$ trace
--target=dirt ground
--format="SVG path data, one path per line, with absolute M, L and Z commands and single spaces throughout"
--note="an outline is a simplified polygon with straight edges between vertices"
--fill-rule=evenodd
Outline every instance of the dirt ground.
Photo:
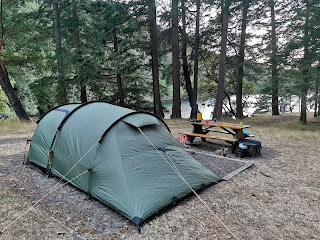
M 237 238 L 242 239 L 320 239 L 320 195 L 319 186 L 320 166 L 319 161 L 320 131 L 313 132 L 280 130 L 274 126 L 267 127 L 277 122 L 278 118 L 274 120 L 258 121 L 250 131 L 256 139 L 261 141 L 263 146 L 262 157 L 253 158 L 254 165 L 229 180 L 209 187 L 200 193 L 201 197 Z M 0 239 L 237 239 L 214 217 L 208 211 L 196 197 L 192 196 L 159 214 L 143 225 L 141 234 L 138 233 L 134 225 L 123 217 L 96 200 L 91 199 L 84 193 L 71 186 L 67 185 L 57 190 L 0 235 Z M 55 178 L 49 178 L 39 169 L 31 165 L 22 165 L 26 134 L 5 133 L 0 135 L 0 231 L 39 199 L 59 180 Z M 190 126 L 186 125 L 184 120 L 169 120 L 168 125 L 176 137 L 180 131 L 191 130 Z M 195 151 L 204 150 L 205 145 L 195 144 Z M 224 147 L 220 145 L 212 145 L 214 149 Z M 297 117 L 291 117 L 285 120 L 295 120 Z

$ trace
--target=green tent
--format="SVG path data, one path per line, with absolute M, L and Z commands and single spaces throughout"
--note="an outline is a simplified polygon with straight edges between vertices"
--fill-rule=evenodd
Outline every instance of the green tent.
M 47 169 L 51 173 L 61 178 L 66 175 L 65 180 L 73 179 L 72 184 L 108 205 L 134 222 L 138 227 L 141 222 L 176 199 L 181 198 L 191 193 L 190 189 L 170 166 L 169 155 L 177 168 L 193 189 L 197 190 L 206 185 L 212 184 L 212 180 L 219 181 L 218 177 L 194 159 L 180 147 L 178 142 L 169 134 L 167 125 L 153 114 L 145 112 L 138 112 L 125 108 L 112 105 L 102 101 L 95 101 L 82 104 L 70 104 L 62 105 L 49 111 L 38 120 L 37 128 L 32 138 L 29 153 L 29 161 Z M 139 127 L 156 148 L 160 149 L 159 153 L 138 129 Z M 169 161 L 167 163 L 160 154 Z M 89 171 L 78 177 L 82 173 L 87 170 Z M 69 174 L 68 172 L 76 164 Z

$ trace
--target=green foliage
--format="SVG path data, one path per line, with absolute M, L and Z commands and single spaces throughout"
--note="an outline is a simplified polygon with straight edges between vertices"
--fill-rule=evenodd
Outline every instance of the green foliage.
M 202 54 L 202 58 L 200 62 L 199 81 L 199 90 L 198 90 L 200 98 L 205 99 L 210 99 L 215 98 L 217 89 L 217 85 L 219 70 L 219 57 L 214 53 L 207 52 Z M 228 57 L 227 60 L 227 66 L 225 84 L 225 89 L 229 96 L 235 95 L 236 91 L 237 69 L 238 71 L 237 58 L 235 57 Z M 243 84 L 243 96 L 257 94 L 257 83 L 256 85 L 257 77 L 256 70 L 256 66 L 252 63 L 246 62 L 247 73 L 244 79 Z
M 243 94 L 246 95 L 255 95 L 257 92 L 256 88 L 257 88 L 256 84 L 253 82 L 248 81 L 244 81 L 243 86 Z
M 258 115 L 260 113 L 264 113 L 268 112 L 270 105 L 271 97 L 270 95 L 262 94 L 261 94 L 257 101 L 257 105 L 258 109 L 257 111 Z
M 319 55 L 320 50 L 319 39 L 320 15 L 319 17 L 320 7 L 318 2 L 313 0 L 303 1 L 302 0 L 296 2 L 292 7 L 293 18 L 290 25 L 287 30 L 291 33 L 290 40 L 286 43 L 283 55 L 284 55 L 286 61 L 287 69 L 285 73 L 291 78 L 293 85 L 297 92 L 304 88 L 311 89 L 312 86 L 318 78 L 318 70 L 316 67 L 319 63 L 320 58 Z
M 5 94 L 2 90 L 1 88 L 0 91 L 0 113 L 3 114 L 7 114 L 9 110 L 9 108 L 7 104 L 8 104 L 8 102 L 7 98 Z
M 146 10 L 143 5 L 128 3 L 97 1 L 72 0 L 74 1 L 59 1 L 60 23 L 61 27 L 63 68 L 69 101 L 79 102 L 80 90 L 80 81 L 87 86 L 88 100 L 103 99 L 115 104 L 119 104 L 119 93 L 123 94 L 125 98 L 125 106 L 133 108 L 143 108 L 147 105 L 146 96 L 151 95 L 151 74 L 149 68 L 148 35 L 148 26 L 144 18 Z M 21 3 L 8 3 L 5 8 L 4 25 L 9 31 L 5 32 L 7 40 L 1 56 L 9 71 L 15 77 L 17 90 L 27 106 L 35 103 L 40 112 L 46 111 L 57 104 L 55 97 L 58 92 L 55 50 L 55 42 L 53 36 L 52 7 L 50 1 L 25 1 Z M 123 89 L 119 90 L 117 84 L 117 75 L 121 74 Z M 115 49 L 115 41 L 117 41 L 117 49 Z
M 78 0 L 66 1 L 59 1 L 60 22 L 61 26 L 63 69 L 69 102 L 80 102 L 80 82 L 87 87 L 88 100 L 103 99 L 115 104 L 120 104 L 120 99 L 123 95 L 126 108 L 145 109 L 150 105 L 147 99 L 152 99 L 152 83 L 149 46 L 148 8 L 145 1 L 94 1 Z M 10 1 L 3 1 L 4 5 L 3 22 L 5 30 L 5 43 L 1 51 L 1 59 L 7 68 L 16 90 L 29 112 L 35 113 L 35 108 L 41 113 L 56 105 L 56 96 L 58 92 L 58 80 L 51 1 Z M 284 99 L 294 95 L 300 95 L 301 89 L 307 87 L 312 97 L 308 101 L 315 101 L 314 88 L 319 78 L 320 35 L 319 30 L 320 23 L 319 4 L 314 0 L 302 0 L 294 1 L 276 1 L 276 23 L 278 40 L 276 60 L 278 64 L 279 96 Z M 268 109 L 268 101 L 271 90 L 270 58 L 273 50 L 270 43 L 269 1 L 250 1 L 244 66 L 243 95 L 262 94 L 259 104 L 261 111 Z M 200 52 L 198 97 L 207 100 L 216 96 L 219 67 L 220 38 L 221 30 L 220 1 L 205 1 L 201 3 L 202 18 L 200 22 Z M 158 32 L 160 90 L 162 98 L 171 98 L 172 90 L 172 78 L 171 49 L 170 6 L 165 6 L 160 1 L 157 7 L 159 27 Z M 238 54 L 240 41 L 242 1 L 231 1 L 228 41 L 225 91 L 230 97 L 236 93 L 236 85 L 238 65 Z M 194 1 L 184 1 L 187 11 L 188 47 L 187 51 L 191 80 L 193 79 L 193 66 L 195 19 L 193 12 L 195 5 Z M 4 93 L 0 90 L 0 111 L 9 114 L 10 108 Z M 305 38 L 305 22 L 308 17 L 308 38 Z M 304 47 L 308 47 L 308 58 L 304 57 Z M 122 88 L 118 89 L 119 75 L 121 78 Z M 187 97 L 186 92 L 182 89 L 182 97 Z M 306 1 L 310 4 L 307 12 Z
M 57 95 L 56 91 L 56 87 L 58 79 L 56 77 L 50 76 L 44 76 L 44 77 L 36 79 L 35 81 L 30 84 L 30 87 L 37 103 L 38 110 L 40 114 L 41 114 L 54 107 L 55 105 L 55 96 Z

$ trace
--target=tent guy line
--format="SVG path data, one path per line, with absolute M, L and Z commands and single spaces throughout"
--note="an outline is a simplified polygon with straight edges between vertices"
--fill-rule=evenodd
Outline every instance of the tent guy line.
M 200 173 L 189 166 L 185 164 L 173 156 L 169 153 L 167 152 L 169 151 L 165 151 L 165 152 L 167 155 L 169 159 L 171 157 L 180 163 L 181 164 L 185 166 L 194 172 L 210 180 L 215 183 L 219 183 L 219 182 L 208 177 Z
M 54 186 L 41 198 L 25 211 L 13 221 L 7 225 L 4 229 L 0 231 L 0 235 L 1 234 L 11 227 L 11 226 L 26 214 L 31 210 L 44 199 L 50 194 L 61 188 L 69 183 L 70 183 L 77 178 L 86 173 L 90 171 L 89 170 L 85 170 L 84 172 L 69 180 L 67 182 L 60 186 L 56 188 L 54 187 L 61 182 L 62 178 L 61 178 L 59 182 Z
M 222 169 L 221 168 L 217 166 L 206 158 L 200 153 L 199 152 L 195 152 L 189 145 L 181 144 L 179 140 L 179 139 L 166 129 L 161 126 L 162 130 L 163 129 L 179 142 L 181 146 L 186 146 L 191 150 L 201 157 L 203 159 L 213 166 L 221 171 L 226 174 L 228 173 Z M 263 197 L 254 190 L 248 187 L 247 188 L 248 190 L 252 192 L 252 194 L 245 194 L 251 196 L 255 196 L 259 199 L 262 200 L 267 203 L 269 201 Z M 235 179 L 233 180 L 239 184 L 242 184 L 239 180 Z M 237 192 L 239 192 L 238 189 Z M 224 186 L 226 186 L 225 184 Z
M 26 161 L 27 149 L 27 145 L 29 144 L 31 133 L 36 126 L 36 121 L 35 123 L 31 117 L 30 118 L 30 119 L 32 123 L 31 127 L 29 129 L 28 134 L 27 136 L 25 145 L 24 150 L 24 159 L 23 163 L 27 162 Z
M 46 197 L 51 193 L 55 191 L 61 187 L 69 183 L 75 179 L 79 177 L 85 173 L 89 171 L 90 170 L 87 170 L 68 181 L 66 183 L 59 187 L 55 189 L 55 188 L 60 182 L 66 178 L 66 177 L 79 163 L 96 145 L 99 142 L 100 138 L 82 157 L 78 160 L 64 176 L 50 189 L 46 195 L 45 195 L 40 199 L 33 205 L 18 217 L 12 222 L 3 229 L 0 233 L 2 233 L 6 230 L 23 216 L 33 208 Z
M 171 161 L 173 165 L 172 167 L 171 165 L 168 161 L 160 152 L 149 139 L 139 127 L 138 129 L 141 133 L 152 146 L 158 153 L 167 163 L 177 174 L 190 189 L 200 201 L 208 210 L 211 214 L 213 216 L 218 220 L 227 231 L 231 234 L 233 238 L 239 240 L 239 239 L 231 230 L 222 220 L 222 219 L 217 216 L 217 215 L 207 204 L 196 192 L 188 183 L 185 179 L 181 174 L 172 161 Z
M 222 179 L 190 156 L 176 141 L 171 135 L 161 129 L 167 127 L 165 122 L 149 113 L 140 112 L 112 105 L 102 101 L 96 101 L 84 104 L 69 104 L 54 108 L 41 117 L 30 143 L 28 161 L 48 170 L 52 168 L 52 174 L 67 181 L 87 169 L 89 173 L 79 177 L 70 183 L 112 208 L 136 224 L 138 231 L 141 223 L 164 207 L 174 203 L 175 199 L 182 198 L 195 191 L 213 183 Z M 170 154 L 179 159 L 185 164 L 175 166 L 175 160 L 167 156 L 172 163 L 162 160 L 166 153 L 159 155 L 140 133 L 139 129 L 148 135 L 148 139 L 160 149 L 169 150 Z M 51 166 L 47 155 L 52 149 Z M 59 111 L 67 109 L 69 113 L 66 117 L 65 111 Z M 88 128 L 88 123 L 92 123 Z M 83 153 L 89 149 L 88 153 Z
M 95 143 L 94 143 L 90 149 L 80 158 L 60 180 L 41 198 L 24 212 L 13 221 L 4 228 L 0 233 L 1 234 L 8 229 L 16 222 L 26 214 L 44 199 L 51 193 L 52 193 L 71 182 L 77 178 L 90 171 L 89 169 L 85 170 L 85 171 L 69 180 L 65 183 L 62 185 L 57 187 L 58 184 L 67 177 L 67 176 L 80 162 L 99 142 L 101 138 Z M 167 163 L 174 171 L 183 181 L 197 197 L 209 211 L 224 227 L 235 239 L 238 239 L 235 235 L 227 226 L 210 208 L 204 201 L 195 191 L 185 179 L 180 172 L 176 166 L 173 162 L 171 158 L 168 154 L 167 151 L 165 151 L 168 157 L 172 164 L 172 166 L 163 156 L 159 151 L 147 137 L 142 131 L 139 127 L 138 129 L 158 153 Z M 184 164 L 183 164 L 193 171 L 210 180 L 216 182 L 218 182 L 200 173 L 188 166 Z
M 170 168 L 150 146 L 138 130 L 138 126 L 150 136 L 151 141 L 155 142 L 157 146 L 173 150 L 169 152 L 197 171 L 217 181 L 222 179 L 193 158 L 185 151 L 180 146 L 171 136 L 163 131 L 159 126 L 167 127 L 165 122 L 152 114 L 133 110 L 109 104 L 103 101 L 95 101 L 84 104 L 67 104 L 54 109 L 48 112 L 42 117 L 31 140 L 28 160 L 43 168 L 48 167 L 48 156 L 47 152 L 51 149 L 51 145 L 58 128 L 60 129 L 55 141 L 54 150 L 52 154 L 52 174 L 60 177 L 83 155 L 83 151 L 88 148 L 99 138 L 98 144 L 95 148 L 68 177 L 69 179 L 86 169 L 90 169 L 90 173 L 75 180 L 72 184 L 105 204 L 133 222 L 138 228 L 141 223 L 161 209 L 173 203 L 176 198 L 182 198 L 192 192 L 187 185 L 178 180 L 179 176 L 169 170 Z M 184 176 L 196 191 L 204 185 L 212 184 L 212 181 L 197 174 L 182 166 Z M 68 109 L 69 113 L 66 117 L 65 111 L 59 111 Z M 162 186 L 167 183 L 166 187 Z
M 174 157 L 174 156 L 167 152 L 166 151 L 167 155 L 169 155 L 178 162 L 183 165 L 195 172 L 208 179 L 216 183 L 220 183 L 219 182 L 212 179 L 196 171 L 183 163 L 178 159 Z M 247 196 L 252 197 L 252 195 L 245 192 L 240 191 L 240 190 L 230 187 L 232 186 L 225 185 L 221 185 L 228 188 L 234 191 L 244 195 Z

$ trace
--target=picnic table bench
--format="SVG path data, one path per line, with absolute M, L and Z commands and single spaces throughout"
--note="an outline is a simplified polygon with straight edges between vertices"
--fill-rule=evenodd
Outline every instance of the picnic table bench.
M 240 139 L 234 139 L 216 136 L 207 135 L 203 134 L 188 132 L 181 132 L 183 133 L 179 133 L 181 134 L 195 138 L 196 137 L 212 139 L 216 139 L 221 140 L 228 142 L 235 142 L 239 140 Z
M 191 144 L 196 137 L 201 137 L 202 141 L 206 141 L 206 139 L 215 139 L 224 141 L 228 143 L 231 143 L 233 147 L 237 141 L 241 139 L 244 139 L 243 129 L 252 127 L 250 126 L 252 125 L 244 125 L 236 124 L 221 122 L 206 121 L 202 120 L 203 121 L 196 122 L 192 122 L 188 121 L 188 124 L 192 124 L 193 126 L 193 131 L 191 132 L 181 132 L 180 135 L 184 135 L 189 137 Z M 211 132 L 215 132 L 225 134 L 232 135 L 232 138 L 228 136 L 229 137 L 225 137 L 210 135 L 206 135 Z

